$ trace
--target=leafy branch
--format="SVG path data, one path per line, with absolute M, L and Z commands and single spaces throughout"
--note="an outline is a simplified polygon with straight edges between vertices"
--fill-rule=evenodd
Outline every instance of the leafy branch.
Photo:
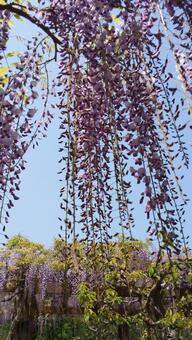
M 24 18 L 25 18 L 45 32 L 53 41 L 54 42 L 56 51 L 57 51 L 57 44 L 60 45 L 61 45 L 61 41 L 51 32 L 49 28 L 39 21 L 38 19 L 26 12 L 27 8 L 25 6 L 16 4 L 15 3 L 11 3 L 9 4 L 0 4 L 0 11 L 2 11 L 7 10 Z M 56 58 L 56 53 L 55 55 L 55 60 Z M 18 6 L 20 7 L 17 7 Z

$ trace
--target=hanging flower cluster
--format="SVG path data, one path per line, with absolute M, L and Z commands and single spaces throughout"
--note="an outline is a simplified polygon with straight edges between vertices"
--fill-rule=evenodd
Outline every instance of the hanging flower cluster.
M 0 52 L 2 53 L 6 48 L 6 43 L 9 37 L 9 24 L 8 22 L 11 16 L 10 12 L 6 11 L 0 13 L 0 25 L 1 29 L 0 38 Z M 2 59 L 2 56 L 1 57 Z
M 47 84 L 42 92 L 39 84 L 43 71 L 40 63 L 41 59 L 40 47 L 44 52 L 45 46 L 42 46 L 42 41 L 39 42 L 37 38 L 27 44 L 28 51 L 24 53 L 20 53 L 14 68 L 9 65 L 8 59 L 9 53 L 6 54 L 6 45 L 8 40 L 10 28 L 9 26 L 10 12 L 4 11 L 0 12 L 1 18 L 0 22 L 1 32 L 0 61 L 2 65 L 0 68 L 3 72 L 0 76 L 0 223 L 5 231 L 5 226 L 8 222 L 9 214 L 9 209 L 14 205 L 13 201 L 19 199 L 18 195 L 20 180 L 20 173 L 25 167 L 25 162 L 23 157 L 31 144 L 35 145 L 37 137 L 39 138 L 45 135 L 48 125 L 53 116 L 48 112 L 47 108 L 49 92 L 49 85 Z M 42 112 L 41 116 L 37 115 L 37 101 L 40 95 L 43 99 Z M 7 66 L 4 66 L 6 61 Z
M 120 234 L 124 240 L 133 236 L 134 219 L 132 201 L 134 184 L 139 184 L 141 189 L 139 201 L 146 215 L 149 235 L 157 239 L 160 249 L 165 248 L 171 256 L 172 251 L 179 253 L 183 245 L 187 254 L 187 243 L 185 239 L 183 228 L 185 208 L 187 198 L 182 190 L 179 172 L 183 165 L 189 168 L 189 156 L 182 132 L 188 125 L 184 120 L 191 111 L 191 83 L 192 77 L 191 54 L 191 11 L 187 1 L 96 0 L 56 0 L 51 2 L 49 9 L 44 8 L 44 1 L 39 1 L 42 9 L 35 9 L 39 19 L 32 18 L 32 22 L 50 34 L 55 44 L 55 59 L 59 55 L 59 73 L 56 86 L 61 133 L 59 139 L 62 167 L 61 172 L 63 184 L 60 192 L 63 214 L 60 219 L 64 224 L 64 238 L 66 242 L 72 237 L 75 242 L 80 232 L 86 242 L 89 251 L 89 244 L 106 243 L 114 236 Z M 30 134 L 36 109 L 33 103 L 37 96 L 37 84 L 41 70 L 38 63 L 38 44 L 36 40 L 32 58 L 27 53 L 20 57 L 20 64 L 16 67 L 19 71 L 9 77 L 9 82 L 1 90 L 2 107 L 1 124 L 2 158 L 0 171 L 2 191 L 1 198 L 3 202 L 7 190 L 7 182 L 11 183 L 10 194 L 17 200 L 15 182 L 24 164 L 17 161 L 23 156 L 27 147 L 26 137 Z M 10 14 L 5 11 L 1 13 L 5 46 L 8 32 L 7 21 Z M 10 199 L 8 208 L 13 204 Z M 59 38 L 53 37 L 53 31 Z
M 72 233 L 74 241 L 80 226 L 85 240 L 93 242 L 107 242 L 117 230 L 117 222 L 120 227 L 119 232 L 124 238 L 133 237 L 132 230 L 134 223 L 130 195 L 132 191 L 131 186 L 135 179 L 142 189 L 140 200 L 149 221 L 148 233 L 156 237 L 160 247 L 179 252 L 182 245 L 188 250 L 183 231 L 183 221 L 184 209 L 187 199 L 182 190 L 176 169 L 182 157 L 183 164 L 188 167 L 189 159 L 182 131 L 187 125 L 180 123 L 180 115 L 187 114 L 188 110 L 183 106 L 185 102 L 190 107 L 191 69 L 190 38 L 190 11 L 180 2 L 161 1 L 161 3 L 150 1 L 61 1 L 54 1 L 46 20 L 52 22 L 57 28 L 61 42 L 60 55 L 60 73 L 58 77 L 58 95 L 60 99 L 58 106 L 61 120 L 60 151 L 62 155 L 60 162 L 65 164 L 60 173 L 65 176 L 61 192 L 62 202 L 61 207 L 64 212 L 65 236 L 66 242 Z M 163 51 L 165 47 L 169 50 L 174 61 L 175 71 Z M 178 71 L 178 79 L 174 79 L 174 73 Z M 114 215 L 114 210 L 118 210 L 118 218 Z

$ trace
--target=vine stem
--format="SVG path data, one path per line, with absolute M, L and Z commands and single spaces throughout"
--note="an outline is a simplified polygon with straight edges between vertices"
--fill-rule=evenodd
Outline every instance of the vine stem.
M 24 6 L 17 7 L 19 6 L 18 4 L 11 3 L 9 4 L 0 4 L 0 11 L 8 10 L 9 12 L 14 13 L 26 19 L 37 26 L 38 27 L 48 35 L 53 41 L 55 45 L 55 62 L 57 59 L 57 45 L 61 45 L 61 41 L 50 31 L 49 27 L 48 27 L 42 23 L 35 17 L 31 15 L 27 12 L 27 8 Z M 18 6 L 16 7 L 15 7 L 16 5 Z

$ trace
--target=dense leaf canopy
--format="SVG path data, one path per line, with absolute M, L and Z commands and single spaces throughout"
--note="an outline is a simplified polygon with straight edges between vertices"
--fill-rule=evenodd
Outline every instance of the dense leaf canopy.
M 18 324 L 24 320 L 33 321 L 36 326 L 40 324 L 40 331 L 45 330 L 45 317 L 52 328 L 56 327 L 54 316 L 60 317 L 64 315 L 84 318 L 89 328 L 97 333 L 102 332 L 98 339 L 102 339 L 114 329 L 123 324 L 133 325 L 138 331 L 142 332 L 143 339 L 162 339 L 164 335 L 176 330 L 175 336 L 184 330 L 191 332 L 192 328 L 191 317 L 191 308 L 192 276 L 186 269 L 184 257 L 173 258 L 171 269 L 168 257 L 164 254 L 163 262 L 157 265 L 155 257 L 150 255 L 150 244 L 139 241 L 125 241 L 111 242 L 105 245 L 106 253 L 105 258 L 103 248 L 98 244 L 96 249 L 92 246 L 87 254 L 86 243 L 76 242 L 76 248 L 72 245 L 66 245 L 64 241 L 56 240 L 54 246 L 48 250 L 39 244 L 35 244 L 20 236 L 16 236 L 10 240 L 0 253 L 0 285 L 1 299 L 0 303 L 1 321 L 12 318 L 8 339 L 16 339 Z

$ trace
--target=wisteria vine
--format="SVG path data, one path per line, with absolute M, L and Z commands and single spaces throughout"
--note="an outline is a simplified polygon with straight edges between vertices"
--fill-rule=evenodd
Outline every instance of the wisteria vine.
M 184 220 L 185 206 L 188 200 L 182 189 L 180 170 L 184 166 L 189 168 L 189 155 L 183 132 L 190 125 L 187 121 L 191 112 L 192 67 L 191 62 L 191 12 L 190 1 L 143 1 L 137 0 L 127 1 L 58 0 L 54 0 L 46 8 L 43 1 L 39 1 L 39 8 L 34 10 L 38 15 L 37 27 L 46 27 L 57 46 L 59 74 L 54 81 L 61 132 L 59 139 L 61 158 L 59 162 L 62 166 L 60 173 L 63 184 L 60 191 L 62 215 L 59 219 L 61 223 L 61 236 L 67 242 L 73 240 L 74 244 L 79 236 L 90 245 L 103 244 L 119 234 L 124 239 L 134 239 L 134 205 L 132 201 L 135 184 L 140 184 L 141 190 L 139 201 L 143 206 L 148 222 L 148 234 L 157 239 L 160 251 L 165 248 L 168 254 L 184 252 L 188 256 L 188 244 L 184 234 Z M 28 145 L 25 139 L 30 138 L 35 122 L 33 118 L 36 112 L 34 101 L 38 95 L 37 83 L 43 66 L 48 67 L 46 62 L 39 63 L 38 42 L 32 48 L 32 57 L 27 53 L 20 57 L 16 72 L 10 75 L 7 84 L 1 86 L 1 120 L 0 125 L 1 155 L 0 172 L 1 194 L 1 219 L 9 217 L 7 210 L 3 216 L 5 196 L 9 193 L 17 200 L 19 174 L 24 165 L 23 157 Z M 6 9 L 0 12 L 2 29 L 1 50 L 2 60 L 9 34 L 8 20 L 11 12 Z M 14 204 L 9 199 L 7 208 Z M 48 112 L 48 118 L 53 116 Z
M 131 197 L 133 181 L 130 176 L 133 176 L 143 189 L 141 193 L 140 202 L 144 207 L 149 223 L 148 233 L 157 237 L 160 249 L 166 248 L 170 255 L 172 251 L 179 253 L 183 246 L 187 256 L 187 243 L 183 230 L 184 210 L 188 197 L 183 193 L 176 169 L 180 165 L 189 166 L 189 158 L 186 145 L 183 139 L 183 131 L 186 125 L 178 123 L 181 114 L 190 114 L 191 90 L 191 73 L 190 40 L 191 36 L 190 11 L 182 2 L 154 1 L 95 1 L 55 1 L 52 6 L 51 16 L 55 21 L 61 41 L 60 73 L 58 77 L 59 95 L 62 99 L 58 105 L 61 119 L 60 151 L 64 154 L 60 160 L 66 164 L 60 173 L 65 169 L 65 179 L 61 192 L 62 202 L 61 207 L 64 211 L 65 239 L 69 238 L 71 233 L 76 238 L 77 222 L 80 226 L 87 242 L 107 242 L 114 234 L 113 230 L 117 231 L 116 222 L 120 227 L 119 232 L 123 238 L 133 238 L 134 219 Z M 179 83 L 174 78 L 174 72 L 169 60 L 170 56 L 165 55 L 163 50 L 166 46 L 170 51 Z M 118 211 L 118 223 L 114 218 L 114 205 Z

